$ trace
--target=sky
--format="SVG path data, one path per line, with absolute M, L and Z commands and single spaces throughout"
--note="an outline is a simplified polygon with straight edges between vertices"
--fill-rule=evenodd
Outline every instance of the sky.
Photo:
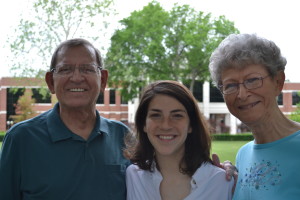
M 180 5 L 187 4 L 199 11 L 210 13 L 215 17 L 223 15 L 229 20 L 234 22 L 236 27 L 243 33 L 254 33 L 259 36 L 264 37 L 275 42 L 280 48 L 283 55 L 287 58 L 286 73 L 286 80 L 293 82 L 300 82 L 299 74 L 300 72 L 300 64 L 298 60 L 300 44 L 300 29 L 299 24 L 300 16 L 298 0 L 158 0 L 163 7 L 167 10 L 171 9 L 176 2 Z M 20 20 L 20 14 L 25 13 L 31 5 L 31 0 L 11 0 L 1 4 L 0 11 L 0 77 L 10 76 L 9 68 L 9 64 L 6 58 L 10 53 L 8 48 L 3 46 L 7 39 L 8 35 L 13 34 L 15 28 Z M 132 11 L 136 10 L 140 10 L 150 2 L 150 0 L 115 0 L 116 8 L 119 14 L 112 19 L 114 24 L 120 20 L 129 16 Z

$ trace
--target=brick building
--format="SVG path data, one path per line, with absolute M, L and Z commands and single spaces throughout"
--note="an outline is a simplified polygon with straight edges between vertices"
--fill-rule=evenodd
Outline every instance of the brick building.
M 42 98 L 39 91 L 43 85 L 45 89 L 46 87 L 44 80 L 32 78 L 25 78 L 23 79 L 4 77 L 0 79 L 0 131 L 5 131 L 11 124 L 11 120 L 10 116 L 15 114 L 15 105 L 19 97 L 24 93 L 24 89 L 33 91 L 33 96 L 36 100 L 36 102 L 33 106 L 34 110 L 39 114 L 53 107 L 53 105 L 56 101 L 55 95 L 48 94 L 47 98 Z M 203 83 L 199 83 L 194 94 L 198 100 L 200 109 L 204 115 L 210 122 L 212 127 L 216 133 L 227 132 L 233 134 L 244 131 L 239 129 L 241 129 L 242 125 L 240 121 L 230 114 L 224 102 L 222 95 L 217 89 L 207 82 Z M 131 102 L 123 102 L 119 92 L 114 88 L 107 87 L 104 94 L 99 96 L 96 107 L 100 111 L 101 115 L 107 118 L 116 120 L 131 124 L 133 123 L 136 109 L 138 105 L 138 99 L 136 99 Z M 278 103 L 281 110 L 285 115 L 290 115 L 296 108 L 296 104 L 300 102 L 300 98 L 298 94 L 300 90 L 300 83 L 296 83 L 286 82 L 283 89 L 282 93 L 278 98 Z

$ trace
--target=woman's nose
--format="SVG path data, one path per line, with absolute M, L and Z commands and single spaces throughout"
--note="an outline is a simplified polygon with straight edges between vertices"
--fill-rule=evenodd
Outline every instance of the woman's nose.
M 250 91 L 243 85 L 245 84 L 240 84 L 238 90 L 238 98 L 242 100 L 245 100 L 246 99 L 248 95 L 248 91 Z

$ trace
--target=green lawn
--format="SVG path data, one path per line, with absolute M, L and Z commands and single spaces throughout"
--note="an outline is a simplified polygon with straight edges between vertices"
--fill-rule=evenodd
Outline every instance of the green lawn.
M 228 160 L 235 164 L 235 158 L 236 154 L 240 147 L 248 142 L 249 141 L 213 141 L 212 144 L 212 153 L 214 153 L 218 154 L 219 157 L 221 162 Z
M 212 144 L 212 153 L 217 153 L 221 161 L 222 162 L 226 160 L 228 160 L 232 162 L 233 163 L 235 163 L 235 157 L 238 150 L 241 146 L 248 142 L 249 141 L 213 141 Z M 2 142 L 1 141 L 0 144 L 0 148 L 2 144 Z

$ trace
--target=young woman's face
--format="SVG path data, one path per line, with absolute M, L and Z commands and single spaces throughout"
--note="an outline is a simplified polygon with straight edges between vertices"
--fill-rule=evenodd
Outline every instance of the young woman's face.
M 149 105 L 144 130 L 146 132 L 149 139 L 155 150 L 157 156 L 169 156 L 182 157 L 184 153 L 185 145 L 185 141 L 189 132 L 191 132 L 190 121 L 188 114 L 185 108 L 179 101 L 172 97 L 165 95 L 156 95 L 152 100 Z

